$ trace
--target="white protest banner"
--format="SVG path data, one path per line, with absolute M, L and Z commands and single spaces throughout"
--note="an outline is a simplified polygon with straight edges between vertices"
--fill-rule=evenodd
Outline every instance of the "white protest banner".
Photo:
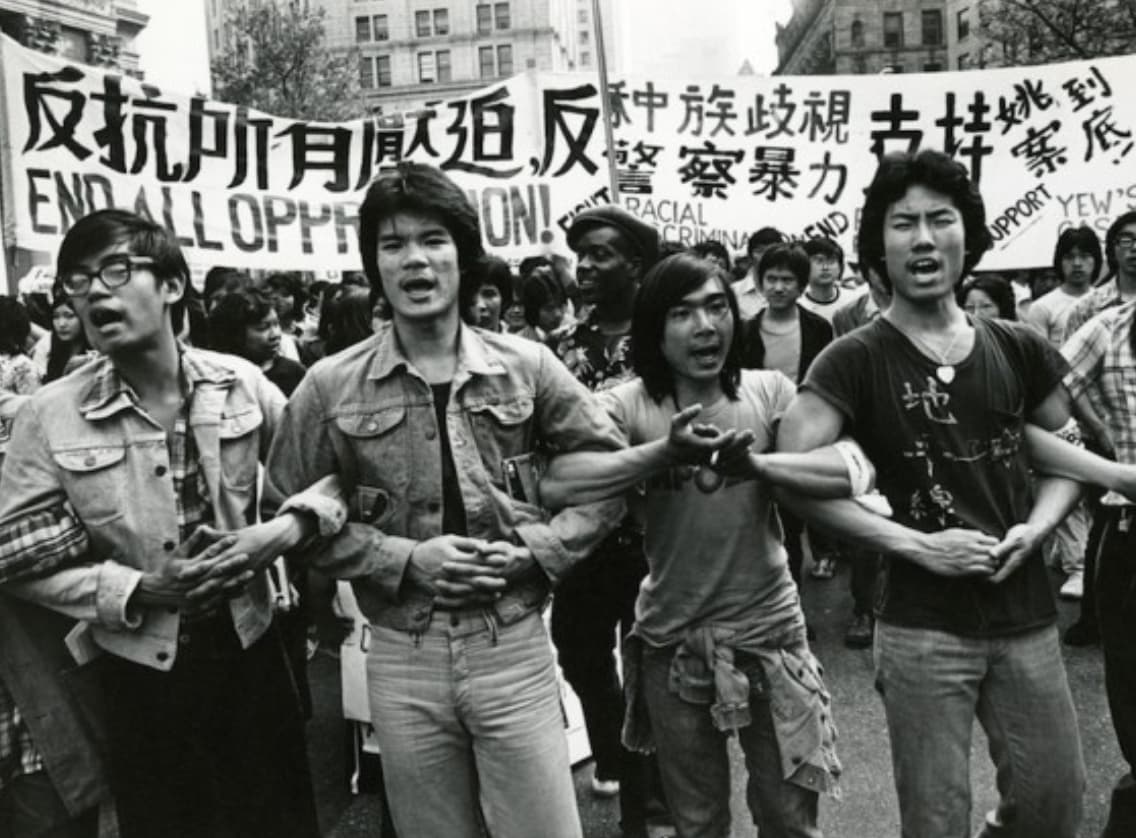
M 173 94 L 142 82 L 23 49 L 0 38 L 4 79 L 4 182 L 8 243 L 53 253 L 61 236 L 84 212 L 110 205 L 141 211 L 176 231 L 192 262 L 275 269 L 356 270 L 357 209 L 368 183 L 381 168 L 405 158 L 437 164 L 468 190 L 481 215 L 487 247 L 509 258 L 565 248 L 563 234 L 574 212 L 611 200 L 596 82 L 587 74 L 525 74 L 414 113 L 332 124 L 280 118 L 209 100 Z M 684 245 L 712 237 L 741 252 L 750 232 L 769 224 L 796 238 L 829 234 L 851 254 L 862 195 L 881 153 L 917 147 L 943 148 L 965 164 L 983 191 L 995 247 L 979 267 L 990 269 L 1047 266 L 1059 230 L 1086 222 L 1101 233 L 1118 213 L 1136 206 L 1135 103 L 1119 93 L 1136 68 L 1136 56 L 1046 66 L 914 75 L 688 79 L 621 78 L 611 87 L 621 203 Z

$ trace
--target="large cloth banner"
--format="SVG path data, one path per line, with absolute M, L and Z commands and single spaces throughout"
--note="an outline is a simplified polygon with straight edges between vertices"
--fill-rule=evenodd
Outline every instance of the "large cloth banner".
M 273 269 L 357 270 L 357 208 L 368 184 L 381 169 L 405 158 L 437 164 L 466 189 L 479 211 L 487 247 L 509 258 L 565 249 L 564 232 L 576 211 L 613 200 L 597 82 L 591 75 L 528 73 L 413 113 L 332 124 L 281 118 L 199 97 L 176 94 L 133 79 L 36 53 L 0 37 L 2 63 L 4 228 L 8 244 L 53 254 L 63 233 L 83 214 L 108 205 L 136 210 L 175 230 L 192 262 Z M 1008 269 L 1048 265 L 1058 232 L 1084 222 L 1102 233 L 1114 216 L 1136 206 L 1136 100 L 1122 95 L 1124 79 L 1136 77 L 1136 56 L 1046 66 L 910 75 L 690 79 L 616 78 L 611 93 L 618 191 L 622 205 L 683 245 L 714 237 L 738 253 L 755 229 L 772 224 L 794 238 L 831 235 L 852 255 L 862 194 L 882 153 L 919 147 L 942 148 L 964 163 L 983 191 L 995 247 L 979 267 Z

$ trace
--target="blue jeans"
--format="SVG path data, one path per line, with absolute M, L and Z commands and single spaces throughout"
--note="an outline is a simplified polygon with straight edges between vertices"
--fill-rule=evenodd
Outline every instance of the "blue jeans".
M 656 650 L 647 648 L 644 653 L 641 685 L 658 751 L 658 760 L 667 803 L 680 838 L 727 838 L 730 834 L 730 777 L 726 735 L 713 727 L 709 705 L 690 704 L 669 690 L 668 676 L 674 649 Z M 738 732 L 748 771 L 747 802 L 762 838 L 820 838 L 821 832 L 817 826 L 818 794 L 782 780 L 780 757 L 760 663 L 739 654 L 735 664 L 749 677 L 752 723 Z
M 930 629 L 906 628 L 878 621 L 875 642 L 876 685 L 885 705 L 904 838 L 967 838 L 971 833 L 971 799 L 969 760 L 973 723 L 976 715 L 988 738 L 1001 800 L 998 815 L 1004 836 L 1074 838 L 1081 819 L 1085 775 L 1076 717 L 1059 648 L 1055 625 L 1008 637 L 970 638 Z
M 534 834 L 554 838 L 580 838 L 582 833 L 576 803 L 551 646 L 537 611 L 510 625 L 497 627 L 491 612 L 438 612 L 421 635 L 373 626 L 367 665 L 371 711 L 382 755 L 384 779 L 396 831 L 403 838 L 479 838 L 481 816 L 493 838 L 531 838 Z

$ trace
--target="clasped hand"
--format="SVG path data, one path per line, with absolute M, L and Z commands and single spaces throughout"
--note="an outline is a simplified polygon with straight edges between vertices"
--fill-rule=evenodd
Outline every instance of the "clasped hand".
M 434 594 L 435 604 L 445 608 L 461 608 L 491 603 L 500 597 L 512 582 L 535 566 L 535 561 L 529 548 L 503 541 L 493 541 L 454 535 L 441 535 L 418 544 L 413 550 L 407 570 L 408 578 L 413 584 Z
M 694 421 L 702 411 L 702 404 L 694 404 L 672 416 L 670 431 L 667 442 L 667 449 L 671 457 L 679 462 L 689 464 L 704 464 L 723 474 L 737 474 L 749 471 L 749 450 L 756 437 L 752 430 L 729 429 L 724 431 L 712 424 L 698 423 Z

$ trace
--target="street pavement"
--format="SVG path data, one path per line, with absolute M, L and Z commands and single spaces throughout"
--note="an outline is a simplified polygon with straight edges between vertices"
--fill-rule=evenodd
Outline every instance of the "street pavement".
M 821 825 L 826 838 L 890 838 L 900 833 L 883 709 L 873 687 L 871 652 L 847 650 L 842 644 L 843 631 L 850 613 L 847 568 L 842 567 L 835 579 L 822 581 L 806 578 L 803 595 L 807 617 L 819 634 L 814 649 L 823 664 L 839 728 L 838 751 L 845 770 L 842 780 L 842 799 L 821 798 Z M 379 834 L 381 807 L 377 794 L 352 795 L 348 788 L 345 725 L 340 716 L 338 659 L 334 642 L 324 642 L 311 663 L 310 676 L 316 710 L 307 730 L 321 824 L 327 838 L 373 838 Z M 1111 788 L 1124 769 L 1106 705 L 1100 649 L 1063 649 L 1078 716 L 1087 769 L 1087 787 L 1082 838 L 1096 838 L 1103 828 Z M 584 763 L 573 771 L 586 838 L 620 838 L 617 800 L 597 800 L 590 793 L 591 763 Z M 996 803 L 994 777 L 981 728 L 976 723 L 972 751 L 973 820 L 976 831 L 984 813 Z M 745 770 L 740 751 L 732 747 L 734 824 L 731 838 L 752 838 L 758 834 L 749 818 L 744 799 Z M 1076 619 L 1077 604 L 1061 603 L 1061 628 Z M 334 624 L 321 624 L 322 636 L 334 641 Z

